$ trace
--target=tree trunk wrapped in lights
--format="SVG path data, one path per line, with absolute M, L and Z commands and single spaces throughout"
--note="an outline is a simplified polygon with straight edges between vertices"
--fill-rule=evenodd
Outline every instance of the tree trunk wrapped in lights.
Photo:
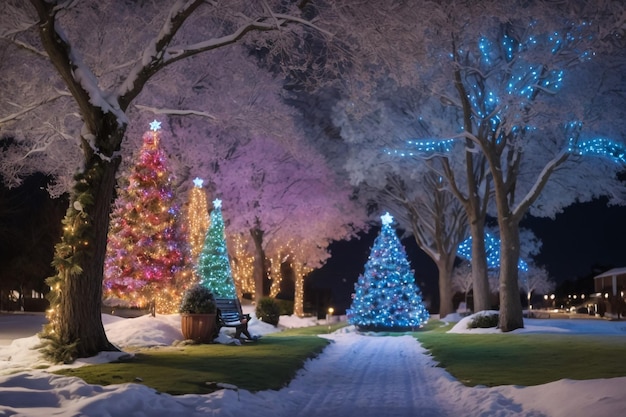
M 254 257 L 247 248 L 247 243 L 244 237 L 241 233 L 235 233 L 229 235 L 230 242 L 229 246 L 234 254 L 231 258 L 231 268 L 238 297 L 242 299 L 244 294 L 251 295 L 255 294 L 255 284 L 253 274 Z
M 282 275 L 282 269 L 283 255 L 279 252 L 271 256 L 269 260 L 270 267 L 269 270 L 269 276 L 271 283 L 269 296 L 272 298 L 276 298 L 279 294 L 281 289 Z
M 304 282 L 305 278 L 313 269 L 307 266 L 300 261 L 294 259 L 291 263 L 292 268 L 294 273 L 295 282 L 294 303 L 294 314 L 299 317 L 304 317 Z

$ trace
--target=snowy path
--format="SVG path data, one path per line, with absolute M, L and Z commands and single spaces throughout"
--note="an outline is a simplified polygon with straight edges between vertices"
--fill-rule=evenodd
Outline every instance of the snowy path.
M 339 335 L 331 338 L 336 341 L 325 350 L 323 357 L 324 366 L 317 366 L 313 362 L 305 376 L 293 381 L 288 390 L 295 394 L 307 393 L 306 400 L 299 404 L 295 404 L 291 415 L 304 415 L 312 417 L 344 416 L 377 417 L 387 415 L 400 417 L 419 416 L 424 417 L 449 415 L 444 405 L 437 400 L 437 390 L 433 383 L 432 361 L 422 353 L 423 351 L 414 339 L 408 336 L 400 337 L 352 337 L 344 341 Z

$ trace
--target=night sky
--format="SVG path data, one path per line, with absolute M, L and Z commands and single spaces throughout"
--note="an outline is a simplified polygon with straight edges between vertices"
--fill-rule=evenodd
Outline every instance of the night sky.
M 574 280 L 592 273 L 597 274 L 614 267 L 626 267 L 626 207 L 607 206 L 605 198 L 588 203 L 577 204 L 568 208 L 561 214 L 557 215 L 555 220 L 531 218 L 522 224 L 527 227 L 532 228 L 535 233 L 544 243 L 541 252 L 536 259 L 537 263 L 545 265 L 553 278 L 558 282 L 566 280 Z M 596 271 L 593 267 L 599 267 L 601 271 Z

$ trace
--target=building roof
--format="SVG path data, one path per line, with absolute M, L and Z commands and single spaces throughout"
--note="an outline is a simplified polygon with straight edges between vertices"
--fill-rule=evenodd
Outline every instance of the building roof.
M 626 267 L 621 267 L 619 268 L 614 268 L 607 271 L 601 274 L 595 276 L 594 279 L 598 278 L 609 277 L 613 276 L 626 275 Z

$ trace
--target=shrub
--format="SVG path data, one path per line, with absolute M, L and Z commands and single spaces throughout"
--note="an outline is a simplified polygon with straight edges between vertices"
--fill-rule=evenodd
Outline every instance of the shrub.
M 256 308 L 255 312 L 258 319 L 264 322 L 271 324 L 275 326 L 278 324 L 280 315 L 280 308 L 278 304 L 275 299 L 267 297 L 263 297 L 259 302 Z
M 207 288 L 197 284 L 196 284 L 186 290 L 183 296 L 179 310 L 180 313 L 195 314 L 216 314 L 216 305 L 213 293 Z
M 477 315 L 468 323 L 467 327 L 468 329 L 475 328 L 490 328 L 498 326 L 499 318 L 499 314 L 486 314 L 482 315 Z
M 294 311 L 294 302 L 291 300 L 274 299 L 278 305 L 279 307 L 279 314 L 282 315 L 292 315 Z

